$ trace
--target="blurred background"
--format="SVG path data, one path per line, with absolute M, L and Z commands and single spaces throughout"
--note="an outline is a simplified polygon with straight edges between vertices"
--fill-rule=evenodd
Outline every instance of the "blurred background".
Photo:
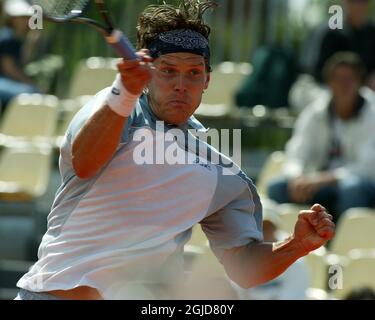
M 25 26 L 28 20 L 23 2 L 16 0 L 9 1 L 1 0 L 0 37 L 0 177 L 0 299 L 12 299 L 16 294 L 15 283 L 37 257 L 37 248 L 47 226 L 47 216 L 60 181 L 58 166 L 59 147 L 69 123 L 74 115 L 92 95 L 112 83 L 116 71 L 114 53 L 98 33 L 86 26 L 75 24 L 56 24 L 44 21 L 42 30 L 31 30 Z M 343 6 L 345 1 L 313 0 L 216 0 L 220 7 L 206 15 L 206 20 L 212 27 L 211 42 L 213 72 L 211 84 L 195 116 L 207 127 L 217 129 L 241 129 L 241 166 L 256 184 L 265 204 L 265 216 L 278 216 L 270 220 L 274 225 L 274 231 L 291 233 L 299 210 L 307 207 L 303 204 L 278 204 L 269 198 L 266 187 L 272 179 L 280 175 L 286 160 L 285 147 L 292 135 L 298 116 L 316 98 L 324 95 L 330 90 L 315 73 L 314 67 L 322 41 L 319 32 L 330 21 L 329 7 L 336 4 Z M 311 254 L 304 259 L 305 271 L 302 276 L 306 281 L 300 295 L 282 295 L 242 293 L 228 281 L 219 265 L 215 265 L 206 241 L 199 228 L 194 228 L 193 237 L 186 250 L 187 272 L 191 277 L 191 289 L 203 279 L 211 282 L 210 291 L 202 293 L 202 298 L 232 297 L 247 299 L 263 298 L 268 299 L 345 299 L 351 292 L 359 293 L 358 297 L 373 298 L 371 290 L 375 290 L 375 213 L 371 204 L 363 208 L 352 208 L 340 218 L 337 237 L 330 245 Z M 137 16 L 149 4 L 157 3 L 157 0 L 112 0 L 106 2 L 116 25 L 135 43 Z M 329 285 L 329 277 L 341 274 L 329 271 L 331 265 L 338 265 L 345 271 L 343 289 L 333 290 L 340 282 Z M 375 1 L 346 0 L 350 2 L 366 2 L 366 20 L 371 21 L 375 16 Z M 375 101 L 373 88 L 370 81 L 363 87 L 370 101 Z M 91 4 L 86 15 L 96 17 L 95 9 Z M 272 287 L 281 285 L 281 280 Z

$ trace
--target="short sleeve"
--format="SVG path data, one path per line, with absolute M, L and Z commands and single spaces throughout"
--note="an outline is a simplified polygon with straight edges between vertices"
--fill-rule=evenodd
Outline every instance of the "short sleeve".
M 245 190 L 237 197 L 224 207 L 201 221 L 201 226 L 209 241 L 212 249 L 220 262 L 225 251 L 229 249 L 243 246 L 253 242 L 258 242 L 263 241 L 262 224 L 262 208 L 259 197 L 254 186 Z

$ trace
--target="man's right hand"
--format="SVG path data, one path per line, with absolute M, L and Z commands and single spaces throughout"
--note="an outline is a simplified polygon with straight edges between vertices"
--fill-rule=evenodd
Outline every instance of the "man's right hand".
M 152 75 L 151 69 L 153 68 L 152 63 L 153 59 L 148 55 L 149 51 L 147 49 L 143 49 L 137 52 L 138 60 L 123 60 L 117 64 L 118 69 L 121 76 L 122 82 L 127 91 L 132 94 L 136 95 L 140 95 L 151 79 Z
M 289 182 L 288 186 L 288 190 L 289 196 L 292 202 L 301 204 L 306 202 L 310 200 L 311 196 L 310 191 L 308 187 L 308 181 L 307 177 L 303 176 L 294 179 Z
M 298 203 L 302 204 L 311 201 L 318 190 L 327 185 L 331 185 L 336 183 L 336 177 L 329 172 L 318 172 L 310 175 L 304 175 L 294 179 L 289 184 L 288 189 L 289 195 L 291 199 L 294 203 Z

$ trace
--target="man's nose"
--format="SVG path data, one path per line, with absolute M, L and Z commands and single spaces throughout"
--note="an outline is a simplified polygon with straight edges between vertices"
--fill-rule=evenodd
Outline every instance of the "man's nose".
M 174 90 L 178 92 L 186 92 L 187 90 L 187 80 L 183 74 L 180 74 L 176 76 L 174 87 Z

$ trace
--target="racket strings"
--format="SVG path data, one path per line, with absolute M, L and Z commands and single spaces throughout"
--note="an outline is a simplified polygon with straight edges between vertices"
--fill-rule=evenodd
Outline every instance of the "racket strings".
M 55 18 L 67 19 L 67 18 L 76 16 L 81 15 L 82 11 L 89 1 L 90 0 L 76 0 L 72 1 L 72 0 L 68 1 L 54 0 L 38 0 L 33 2 L 38 5 L 43 9 L 45 15 Z

